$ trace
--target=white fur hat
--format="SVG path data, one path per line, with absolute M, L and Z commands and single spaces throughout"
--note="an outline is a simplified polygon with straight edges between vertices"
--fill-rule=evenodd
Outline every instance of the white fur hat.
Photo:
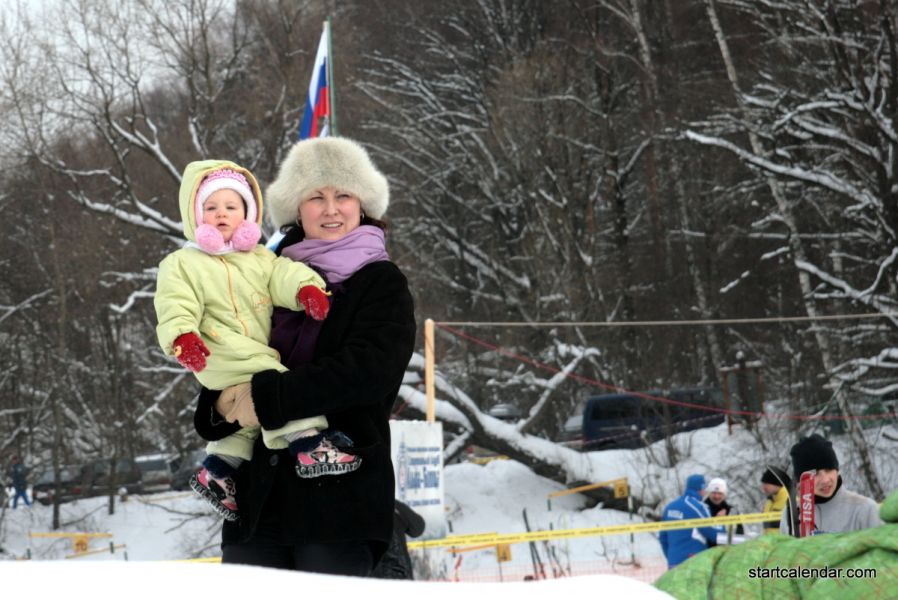
M 706 493 L 716 492 L 720 492 L 726 495 L 727 493 L 727 486 L 726 481 L 721 478 L 712 478 L 706 488 Z
M 272 225 L 277 228 L 295 221 L 299 202 L 316 189 L 331 186 L 356 195 L 360 200 L 362 211 L 372 218 L 380 219 L 386 211 L 389 203 L 389 186 L 385 177 L 375 166 L 362 146 L 348 138 L 332 137 L 306 139 L 295 144 L 282 163 L 277 176 L 266 191 L 267 215 Z

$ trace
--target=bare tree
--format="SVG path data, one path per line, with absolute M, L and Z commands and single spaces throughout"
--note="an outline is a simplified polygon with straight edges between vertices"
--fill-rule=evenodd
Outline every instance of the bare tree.
M 714 0 L 706 0 L 706 6 L 739 110 L 727 117 L 748 135 L 748 148 L 719 135 L 688 132 L 691 140 L 730 151 L 763 175 L 775 205 L 776 221 L 786 228 L 789 251 L 800 287 L 805 314 L 813 318 L 827 313 L 826 304 L 845 307 L 844 299 L 883 312 L 895 311 L 893 276 L 896 251 L 893 165 L 896 138 L 885 115 L 894 114 L 896 95 L 890 82 L 896 67 L 894 44 L 894 17 L 883 3 L 878 32 L 871 31 L 871 17 L 860 8 L 830 3 L 824 8 L 805 2 L 784 2 L 775 7 L 742 7 L 765 30 L 778 33 L 772 40 L 773 55 L 797 57 L 804 66 L 780 77 L 759 79 L 751 93 L 744 92 Z M 832 334 L 815 325 L 812 331 L 836 403 L 845 417 L 854 414 L 846 393 L 846 384 L 853 384 L 868 370 L 849 367 L 867 359 L 842 356 Z M 868 445 L 857 420 L 848 418 L 849 431 L 859 453 L 868 484 L 878 498 L 884 489 L 874 468 Z M 807 241 L 801 236 L 811 222 L 822 233 L 835 232 L 834 240 L 818 235 Z M 852 355 L 854 346 L 841 349 Z M 884 327 L 898 325 L 892 318 Z M 889 368 L 888 360 L 877 366 Z

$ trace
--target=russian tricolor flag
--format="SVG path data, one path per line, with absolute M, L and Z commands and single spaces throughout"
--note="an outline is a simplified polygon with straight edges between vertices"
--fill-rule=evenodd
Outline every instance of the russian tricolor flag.
M 327 125 L 331 115 L 330 108 L 328 82 L 328 36 L 329 28 L 325 26 L 317 51 L 312 77 L 310 83 L 299 134 L 299 140 L 316 137 L 324 137 L 328 135 L 328 129 Z

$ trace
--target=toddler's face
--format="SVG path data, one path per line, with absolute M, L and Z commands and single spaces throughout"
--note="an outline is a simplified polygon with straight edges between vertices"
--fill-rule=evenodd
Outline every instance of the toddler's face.
M 230 241 L 236 229 L 245 219 L 246 211 L 243 199 L 235 190 L 223 189 L 215 192 L 207 198 L 203 205 L 203 223 L 215 227 L 222 235 L 225 242 Z

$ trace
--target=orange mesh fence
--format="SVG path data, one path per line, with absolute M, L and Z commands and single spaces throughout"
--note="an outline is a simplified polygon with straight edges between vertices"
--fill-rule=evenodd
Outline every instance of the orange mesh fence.
M 511 564 L 497 563 L 492 566 L 479 565 L 475 568 L 465 568 L 464 561 L 456 558 L 452 569 L 447 573 L 427 578 L 433 581 L 478 582 L 505 582 L 603 574 L 615 575 L 627 577 L 651 584 L 667 571 L 666 561 L 662 558 L 651 558 L 630 563 L 595 560 L 573 561 L 560 567 L 553 567 L 547 564 L 541 568 L 520 562 Z M 416 578 L 425 579 L 420 574 L 416 571 Z

